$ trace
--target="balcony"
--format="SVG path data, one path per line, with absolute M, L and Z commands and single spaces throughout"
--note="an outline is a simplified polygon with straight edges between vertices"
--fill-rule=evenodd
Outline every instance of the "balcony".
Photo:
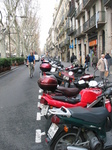
M 67 17 L 73 17 L 75 14 L 76 9 L 74 5 L 72 5 L 68 13 Z
M 64 36 L 64 28 L 62 28 L 62 30 L 60 32 L 59 36 L 60 38 L 63 34 Z
M 67 9 L 66 11 L 65 15 L 65 19 L 67 19 L 68 13 Z
M 60 48 L 64 47 L 65 45 L 64 41 L 63 43 L 62 41 L 59 45 Z
M 105 11 L 99 11 L 97 14 L 96 16 L 96 14 L 94 15 L 87 21 L 83 24 L 83 29 L 85 33 L 91 32 L 95 30 L 96 30 L 96 25 L 97 25 L 97 28 L 99 28 L 103 26 L 104 26 L 105 22 Z M 96 24 L 96 20 L 97 20 L 97 24 Z
M 76 28 L 76 32 L 74 36 L 76 37 L 74 38 L 78 38 L 86 34 L 84 33 L 83 29 L 83 26 L 80 26 L 77 30 Z
M 69 23 L 66 23 L 65 27 L 64 25 L 64 30 L 66 31 L 70 28 Z
M 84 12 L 84 7 L 83 3 L 81 4 L 80 4 L 76 11 L 75 18 L 78 19 L 85 11 Z
M 104 0 L 104 6 L 109 7 L 111 7 L 112 9 L 112 0 Z
M 86 9 L 91 8 L 92 4 L 96 1 L 94 0 L 83 0 L 83 5 L 84 9 Z
M 68 36 L 72 36 L 76 30 L 72 25 L 68 30 L 67 33 Z
M 63 16 L 59 25 L 59 27 L 63 26 L 64 22 L 64 16 Z
M 67 36 L 64 42 L 65 45 L 69 45 L 70 43 L 70 38 L 71 37 Z

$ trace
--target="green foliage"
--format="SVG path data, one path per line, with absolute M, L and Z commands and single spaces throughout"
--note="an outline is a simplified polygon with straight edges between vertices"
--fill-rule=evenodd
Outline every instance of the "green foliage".
M 12 63 L 16 64 L 15 63 L 21 64 L 24 63 L 24 58 L 19 57 L 21 58 L 18 57 L 16 58 L 0 58 L 0 67 L 4 67 L 2 68 L 6 67 L 10 67 L 12 64 Z

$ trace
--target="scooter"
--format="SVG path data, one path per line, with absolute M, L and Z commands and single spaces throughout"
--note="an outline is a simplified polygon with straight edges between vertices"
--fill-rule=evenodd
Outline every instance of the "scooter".
M 47 137 L 46 140 L 50 148 L 50 150 L 67 150 L 65 149 L 72 150 L 105 150 L 108 148 L 112 149 L 112 112 L 111 103 L 112 89 L 112 85 L 110 85 L 106 87 L 107 89 L 92 103 L 88 106 L 88 108 L 77 107 L 73 108 L 67 108 L 63 107 L 59 109 L 50 109 L 49 112 L 53 115 L 51 119 L 51 124 L 46 134 Z M 102 103 L 101 107 L 95 107 L 98 103 Z M 93 107 L 95 108 L 90 108 Z

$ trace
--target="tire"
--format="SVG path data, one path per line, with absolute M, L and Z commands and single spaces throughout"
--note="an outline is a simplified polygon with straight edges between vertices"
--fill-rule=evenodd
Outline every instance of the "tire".
M 66 133 L 67 132 L 62 132 L 55 140 L 52 144 L 51 146 L 50 144 L 50 150 L 67 150 L 67 146 L 68 146 L 71 145 L 69 146 L 74 145 L 75 146 L 74 140 L 75 142 L 74 138 L 75 139 L 74 137 L 76 137 L 78 131 L 74 129 L 70 129 L 70 131 Z M 78 145 L 81 141 L 82 143 L 84 139 L 82 135 L 79 135 L 79 139 L 77 140 L 79 140 Z

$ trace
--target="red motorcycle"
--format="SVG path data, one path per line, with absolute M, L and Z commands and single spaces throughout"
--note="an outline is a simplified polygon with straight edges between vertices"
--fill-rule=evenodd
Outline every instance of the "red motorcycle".
M 80 91 L 79 88 L 72 88 L 58 87 L 57 90 L 61 91 L 59 92 L 57 92 L 55 90 L 57 85 L 57 83 L 54 77 L 48 77 L 46 76 L 38 80 L 38 83 L 41 89 L 42 88 L 44 91 L 43 96 L 42 94 L 41 99 L 39 105 L 38 105 L 41 109 L 42 114 L 46 115 L 49 107 L 51 108 L 54 107 L 60 108 L 58 107 L 64 106 L 68 108 L 71 107 L 76 107 L 78 106 L 87 107 L 87 105 L 92 103 L 92 102 L 98 98 L 96 97 L 102 94 L 102 89 L 98 87 L 95 86 L 97 86 L 97 82 L 93 81 L 90 81 L 91 87 L 92 88 L 87 88 Z M 87 81 L 88 83 L 87 79 L 89 79 L 89 75 L 88 78 L 84 78 L 85 79 L 85 85 Z M 54 93 L 53 93 L 52 89 L 53 90 L 55 91 Z M 49 93 L 48 91 L 52 91 L 52 92 Z M 84 87 L 84 82 L 83 85 Z M 83 81 L 82 79 L 81 81 Z M 46 80 L 43 80 L 44 79 Z

